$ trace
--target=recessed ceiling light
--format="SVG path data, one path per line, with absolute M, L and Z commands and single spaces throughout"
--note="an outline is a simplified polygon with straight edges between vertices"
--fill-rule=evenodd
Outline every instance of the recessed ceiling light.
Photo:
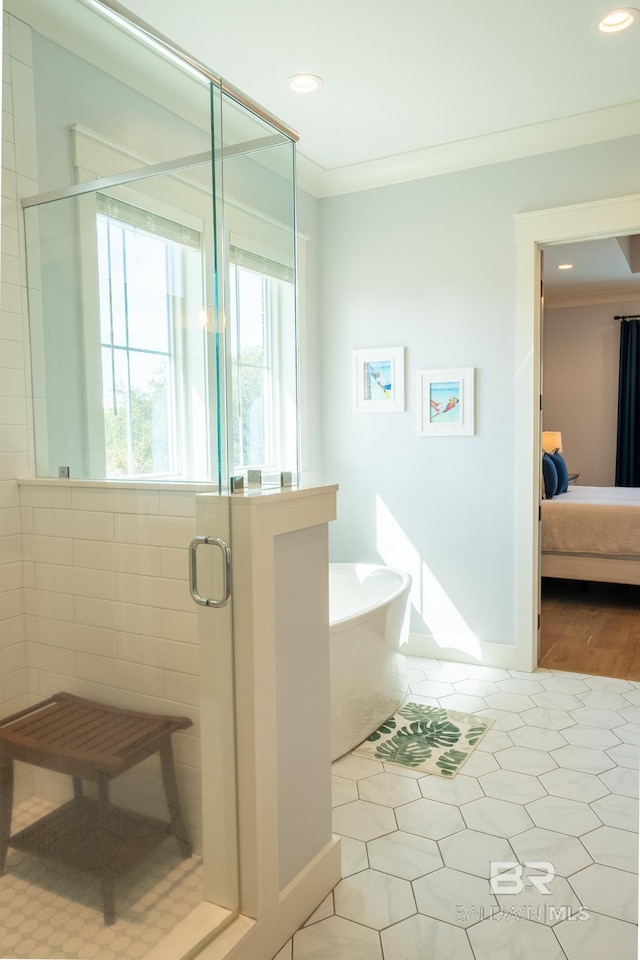
M 558 269 L 561 270 L 568 270 L 572 269 L 574 265 L 573 264 L 565 263 L 566 264 L 562 264 L 558 265 Z
M 308 74 L 298 74 L 288 78 L 287 83 L 292 91 L 298 93 L 310 93 L 314 92 L 322 85 L 323 81 L 319 76 Z
M 636 18 L 638 11 L 633 8 L 626 7 L 616 9 L 611 11 L 603 17 L 599 24 L 600 31 L 607 33 L 617 32 L 626 29 L 632 25 Z

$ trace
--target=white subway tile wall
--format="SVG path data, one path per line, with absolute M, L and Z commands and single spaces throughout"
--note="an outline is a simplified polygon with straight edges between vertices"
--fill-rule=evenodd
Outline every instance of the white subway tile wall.
M 178 781 L 190 833 L 197 846 L 200 839 L 200 758 L 198 713 L 200 693 L 197 636 L 197 611 L 188 589 L 188 545 L 195 532 L 194 508 L 187 517 L 186 499 L 195 507 L 195 495 L 177 495 L 170 491 L 84 487 L 61 481 L 31 481 L 20 486 L 20 505 L 33 532 L 24 536 L 26 578 L 25 593 L 26 634 L 28 689 L 33 701 L 64 690 L 118 706 L 191 717 L 195 726 L 173 737 Z M 131 808 L 166 816 L 158 760 L 153 758 L 113 782 L 113 795 Z M 71 792 L 70 779 L 39 771 L 34 776 L 36 795 L 57 802 Z M 176 504 L 180 515 L 171 516 L 171 505 Z
M 5 716 L 60 690 L 135 709 L 190 716 L 195 726 L 174 737 L 177 773 L 194 843 L 198 844 L 200 831 L 197 611 L 189 596 L 187 581 L 187 546 L 195 531 L 195 495 L 187 492 L 126 489 L 44 482 L 19 486 L 17 480 L 35 475 L 31 426 L 33 405 L 29 358 L 25 248 L 20 198 L 38 193 L 30 27 L 14 16 L 3 14 L 2 223 L 0 278 L 0 716 Z M 122 777 L 113 791 L 144 811 L 162 806 L 162 786 L 156 762 L 150 762 Z M 57 803 L 71 795 L 69 778 L 18 764 L 16 803 L 33 794 Z
M 5 14 L 3 18 L 3 57 L 2 140 L 0 283 L 0 715 L 6 715 L 31 704 L 28 683 L 28 654 L 26 641 L 23 591 L 24 573 L 21 537 L 22 519 L 17 478 L 29 474 L 29 458 L 28 409 L 26 363 L 26 311 L 27 303 L 24 249 L 19 202 L 22 196 L 32 192 L 36 174 L 33 134 L 26 124 L 14 116 L 14 107 L 32 92 L 31 39 L 29 28 L 15 18 Z M 29 768 L 18 765 L 15 794 L 17 802 L 32 793 L 33 779 Z

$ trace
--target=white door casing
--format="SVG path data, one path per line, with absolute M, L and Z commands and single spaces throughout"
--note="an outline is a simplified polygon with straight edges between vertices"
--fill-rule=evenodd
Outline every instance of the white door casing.
M 640 194 L 515 215 L 517 254 L 516 421 L 516 656 L 518 669 L 529 671 L 537 667 L 537 626 L 539 587 L 539 550 L 540 456 L 541 324 L 540 284 L 541 276 L 541 246 L 640 233 Z

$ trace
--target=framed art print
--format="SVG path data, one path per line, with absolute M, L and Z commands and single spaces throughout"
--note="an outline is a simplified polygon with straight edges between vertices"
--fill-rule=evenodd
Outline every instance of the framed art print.
M 353 408 L 355 412 L 401 412 L 405 410 L 404 385 L 404 347 L 376 348 L 353 351 Z
M 457 369 L 419 370 L 419 413 L 418 434 L 425 436 L 469 436 L 475 433 L 474 414 L 474 368 L 455 368 Z

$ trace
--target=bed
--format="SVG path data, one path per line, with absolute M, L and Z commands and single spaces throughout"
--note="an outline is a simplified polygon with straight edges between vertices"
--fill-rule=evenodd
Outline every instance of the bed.
M 596 487 L 571 485 L 567 492 L 542 502 L 542 577 L 548 577 L 634 584 L 640 584 L 640 488 L 616 487 Z

